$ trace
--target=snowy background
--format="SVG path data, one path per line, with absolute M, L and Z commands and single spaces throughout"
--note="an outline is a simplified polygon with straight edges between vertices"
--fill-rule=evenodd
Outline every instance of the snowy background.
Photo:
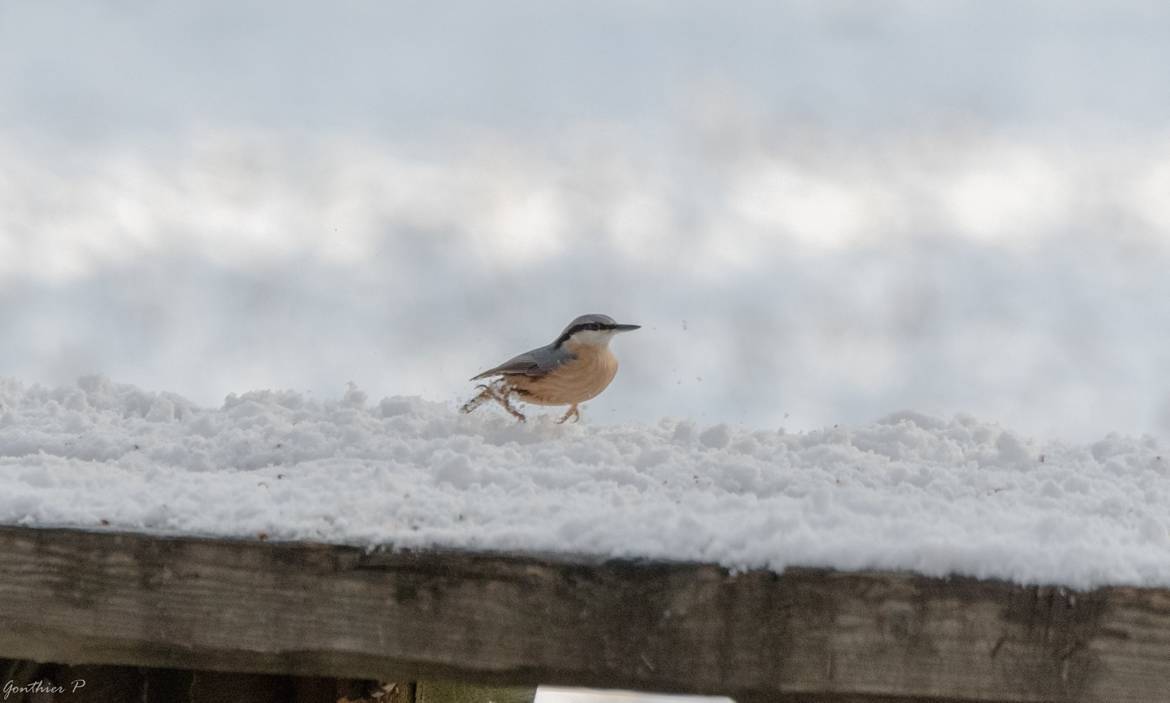
M 259 2 L 124 2 L 2 3 L 0 15 L 0 375 L 60 386 L 91 372 L 218 407 L 228 393 L 271 386 L 335 399 L 352 380 L 374 397 L 404 394 L 450 404 L 468 396 L 466 377 L 519 351 L 548 342 L 573 315 L 597 311 L 646 326 L 615 343 L 624 366 L 612 389 L 585 408 L 588 422 L 655 422 L 666 415 L 770 429 L 870 422 L 903 407 L 946 417 L 961 411 L 1038 436 L 1086 440 L 1112 431 L 1170 436 L 1170 89 L 1170 11 L 1164 3 L 745 2 L 455 3 L 451 4 Z

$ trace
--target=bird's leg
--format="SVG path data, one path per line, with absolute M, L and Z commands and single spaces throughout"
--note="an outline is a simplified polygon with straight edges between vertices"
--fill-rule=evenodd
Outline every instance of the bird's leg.
M 488 400 L 494 399 L 498 399 L 494 390 L 484 383 L 475 387 L 482 391 L 480 393 L 465 403 L 460 409 L 462 413 L 467 414 L 473 411 Z
M 567 421 L 570 417 L 574 417 L 574 422 L 579 422 L 580 418 L 578 407 L 578 404 L 574 403 L 570 407 L 568 411 L 557 421 L 557 424 L 561 424 Z
M 526 416 L 514 408 L 509 401 L 509 397 L 513 391 L 509 389 L 502 383 L 489 384 L 481 384 L 476 387 L 482 391 L 462 406 L 460 411 L 466 414 L 473 411 L 483 403 L 489 400 L 493 400 L 500 404 L 503 408 L 520 422 L 526 422 Z
M 526 416 L 511 405 L 509 398 L 512 392 L 510 389 L 503 389 L 495 398 L 504 408 L 520 422 L 526 422 Z

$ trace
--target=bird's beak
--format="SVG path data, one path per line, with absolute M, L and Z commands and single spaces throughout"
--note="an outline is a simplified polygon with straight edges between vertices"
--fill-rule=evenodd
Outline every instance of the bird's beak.
M 636 330 L 640 328 L 640 325 L 632 324 L 617 324 L 613 329 L 618 332 L 626 332 Z

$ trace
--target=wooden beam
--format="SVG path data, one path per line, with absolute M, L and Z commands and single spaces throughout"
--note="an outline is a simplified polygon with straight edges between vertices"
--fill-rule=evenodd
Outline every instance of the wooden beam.
M 352 547 L 0 527 L 0 657 L 74 664 L 113 664 L 361 679 L 448 680 L 506 686 L 551 684 L 731 695 L 739 699 L 877 700 L 916 696 L 938 700 L 1163 702 L 1170 673 L 1170 591 L 1116 588 L 1080 593 L 1054 587 L 1027 587 L 965 578 L 937 579 L 901 573 L 840 573 L 822 570 L 733 573 L 712 565 L 444 552 L 366 551 Z

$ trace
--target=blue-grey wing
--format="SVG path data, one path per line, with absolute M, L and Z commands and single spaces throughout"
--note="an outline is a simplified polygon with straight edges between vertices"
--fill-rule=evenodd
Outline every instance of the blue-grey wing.
M 499 365 L 474 376 L 469 380 L 476 380 L 499 375 L 523 375 L 533 377 L 543 376 L 567 361 L 574 359 L 575 355 L 565 349 L 546 346 L 519 355 Z

